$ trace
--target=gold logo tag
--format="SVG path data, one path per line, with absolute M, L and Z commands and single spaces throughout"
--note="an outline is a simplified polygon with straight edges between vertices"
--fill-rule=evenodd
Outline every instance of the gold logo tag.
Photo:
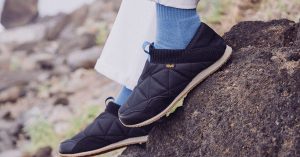
M 174 68 L 176 66 L 173 64 L 166 64 L 166 67 L 169 68 Z

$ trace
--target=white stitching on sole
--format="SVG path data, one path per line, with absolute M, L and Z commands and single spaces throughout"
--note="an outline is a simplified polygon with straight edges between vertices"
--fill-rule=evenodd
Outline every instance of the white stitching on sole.
M 81 153 L 71 154 L 63 154 L 59 153 L 59 156 L 62 157 L 82 157 L 87 156 L 98 155 L 110 151 L 118 149 L 125 147 L 129 145 L 138 144 L 142 144 L 147 142 L 148 138 L 148 136 L 142 136 L 140 137 L 136 137 L 123 140 L 113 144 L 107 146 L 96 150 Z

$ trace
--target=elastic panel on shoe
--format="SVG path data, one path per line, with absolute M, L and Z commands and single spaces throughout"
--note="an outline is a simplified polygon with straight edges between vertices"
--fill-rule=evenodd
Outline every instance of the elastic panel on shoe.
M 186 48 L 187 49 L 156 49 L 153 43 L 149 46 L 149 51 L 147 52 L 150 56 L 150 62 L 152 63 L 163 64 L 184 63 L 207 62 L 213 62 L 215 61 L 222 56 L 225 51 L 226 47 L 226 44 L 223 38 L 221 37 L 213 30 L 207 25 L 205 23 L 201 23 L 195 35 Z
M 151 63 L 164 64 L 188 63 L 205 62 L 212 62 L 216 60 L 221 57 L 226 48 L 225 44 L 223 47 L 223 45 L 221 46 L 207 47 L 191 49 L 192 50 L 176 50 L 160 49 L 156 49 L 152 46 L 150 46 L 150 50 L 149 55 L 150 53 L 150 59 Z

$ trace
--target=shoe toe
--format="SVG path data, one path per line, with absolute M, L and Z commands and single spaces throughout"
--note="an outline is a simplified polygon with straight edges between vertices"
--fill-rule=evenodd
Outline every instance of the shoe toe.
M 73 152 L 74 147 L 76 146 L 76 142 L 72 140 L 67 140 L 63 142 L 60 144 L 59 151 L 59 153 L 64 154 L 72 154 Z
M 122 116 L 127 114 L 131 112 L 130 111 L 131 108 L 128 103 L 123 104 L 119 109 L 118 112 L 119 117 L 121 114 Z
M 133 103 L 128 105 L 127 103 L 126 103 L 120 107 L 119 112 L 119 118 L 122 123 L 126 125 L 134 125 L 139 124 L 148 120 L 149 120 L 157 115 L 167 108 L 169 103 L 165 100 L 171 98 L 167 97 L 159 96 L 161 97 L 152 98 L 152 100 L 150 101 L 145 101 L 141 103 Z M 132 97 L 133 100 L 139 98 L 137 97 Z
M 147 114 L 145 114 L 141 111 L 136 111 L 134 112 L 119 112 L 119 119 L 123 124 L 128 125 L 133 125 L 138 124 L 145 121 L 151 117 L 147 117 Z

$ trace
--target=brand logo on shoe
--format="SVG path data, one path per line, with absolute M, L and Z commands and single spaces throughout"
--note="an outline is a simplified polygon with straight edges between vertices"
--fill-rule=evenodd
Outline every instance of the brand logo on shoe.
M 166 67 L 169 68 L 174 68 L 176 66 L 173 64 L 166 64 Z

